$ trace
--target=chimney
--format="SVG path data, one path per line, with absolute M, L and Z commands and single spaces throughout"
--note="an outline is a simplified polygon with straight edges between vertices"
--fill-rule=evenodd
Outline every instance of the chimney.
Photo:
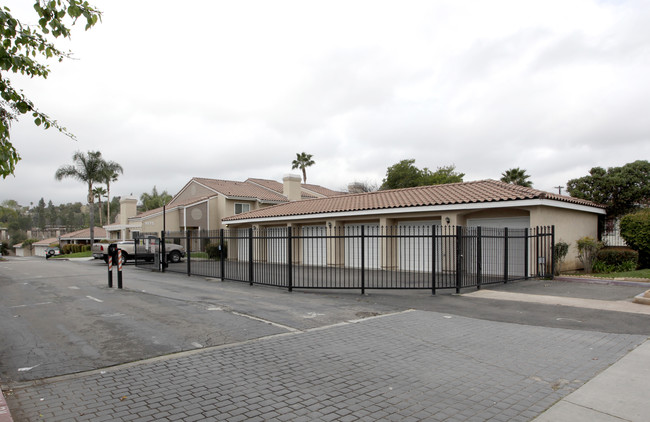
M 137 205 L 138 199 L 134 197 L 127 196 L 120 200 L 120 224 L 124 225 L 128 224 L 128 218 L 133 217 L 137 214 Z
M 287 197 L 291 201 L 297 201 L 301 200 L 301 176 L 289 174 L 283 177 L 283 195 Z

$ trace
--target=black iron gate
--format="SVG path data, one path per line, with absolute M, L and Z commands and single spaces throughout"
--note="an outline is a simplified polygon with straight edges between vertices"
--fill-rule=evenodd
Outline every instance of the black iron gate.
M 185 260 L 179 263 L 170 263 L 140 260 L 136 261 L 136 266 L 158 270 L 282 287 L 289 289 L 360 289 L 363 293 L 367 289 L 429 289 L 435 294 L 437 289 L 460 289 L 535 277 L 554 277 L 553 258 L 554 226 L 518 229 L 430 225 L 394 226 L 358 225 L 332 228 L 311 226 L 300 228 L 274 227 L 161 233 L 160 244 L 163 250 L 166 242 L 182 245 L 186 252 Z M 148 237 L 141 234 L 136 241 L 136 248 L 146 248 Z

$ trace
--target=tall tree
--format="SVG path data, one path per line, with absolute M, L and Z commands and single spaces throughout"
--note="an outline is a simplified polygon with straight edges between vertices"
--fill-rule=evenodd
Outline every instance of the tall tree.
M 507 183 L 513 184 L 525 187 L 532 187 L 532 182 L 528 180 L 530 177 L 530 175 L 526 174 L 526 170 L 518 168 L 509 169 L 502 173 L 501 181 Z
M 45 229 L 46 223 L 46 218 L 45 203 L 44 198 L 40 198 L 37 209 L 37 223 L 38 227 L 42 230 Z
M 33 77 L 47 78 L 50 71 L 48 66 L 39 60 L 56 58 L 60 61 L 70 57 L 70 53 L 59 50 L 51 40 L 59 37 L 70 38 L 71 27 L 81 18 L 85 19 L 87 30 L 96 24 L 102 14 L 84 0 L 59 0 L 55 1 L 35 0 L 34 7 L 39 19 L 37 25 L 24 24 L 12 16 L 10 9 L 5 6 L 0 6 L 0 70 Z M 4 178 L 14 173 L 15 166 L 20 159 L 18 152 L 10 140 L 10 125 L 21 115 L 30 113 L 34 119 L 34 123 L 47 129 L 53 127 L 74 139 L 74 136 L 47 115 L 38 110 L 32 101 L 28 99 L 20 89 L 15 89 L 6 73 L 0 75 L 0 175 Z
M 455 166 L 451 165 L 439 167 L 434 173 L 427 168 L 420 169 L 414 165 L 416 159 L 404 159 L 388 168 L 384 179 L 380 189 L 385 190 L 421 186 L 463 182 L 464 173 L 455 172 Z
M 601 167 L 595 167 L 590 170 L 588 175 L 580 178 L 572 179 L 567 182 L 567 189 L 571 196 L 589 200 L 607 206 L 608 216 L 614 218 L 632 212 L 640 206 L 650 204 L 650 162 L 643 160 L 639 160 L 620 167 L 611 167 L 606 170 Z
M 93 193 L 94 197 L 98 199 L 99 211 L 100 226 L 103 226 L 102 217 L 103 212 L 102 205 L 102 197 L 104 197 L 107 195 L 107 191 L 104 187 L 100 186 L 93 188 Z
M 302 171 L 303 177 L 303 183 L 306 183 L 307 179 L 306 172 L 306 168 L 315 164 L 315 163 L 312 159 L 312 154 L 307 154 L 304 152 L 300 153 L 296 153 L 296 158 L 292 162 L 292 169 L 296 169 L 298 168 Z
M 74 165 L 65 165 L 60 167 L 55 174 L 55 178 L 60 181 L 64 178 L 73 178 L 86 184 L 88 189 L 87 194 L 87 198 L 89 206 L 89 213 L 90 221 L 89 225 L 91 244 L 94 244 L 94 202 L 93 183 L 101 183 L 103 176 L 102 170 L 104 161 L 99 151 L 90 151 L 86 154 L 77 151 L 73 156 Z
M 110 207 L 111 203 L 110 198 L 110 184 L 118 180 L 119 174 L 123 174 L 123 169 L 121 165 L 113 161 L 105 161 L 102 171 L 104 175 L 103 181 L 106 185 L 107 195 L 107 204 L 108 208 L 107 213 L 107 224 L 111 224 L 111 216 Z
M 147 211 L 153 209 L 159 208 L 168 203 L 172 198 L 172 196 L 168 194 L 166 190 L 159 194 L 155 185 L 152 190 L 151 194 L 147 193 L 143 193 L 140 198 L 142 202 L 142 211 Z

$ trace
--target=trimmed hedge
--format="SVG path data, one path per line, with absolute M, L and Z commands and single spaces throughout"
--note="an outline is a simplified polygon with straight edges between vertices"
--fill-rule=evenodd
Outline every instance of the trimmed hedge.
M 90 251 L 91 249 L 91 245 L 73 244 L 67 244 L 63 246 L 62 251 L 63 254 L 69 254 L 83 252 Z
M 205 247 L 205 251 L 210 259 L 219 259 L 220 257 L 220 244 L 219 242 L 215 242 L 213 243 L 208 243 Z M 223 252 L 224 256 L 227 256 L 227 252 L 228 248 L 227 242 L 224 242 L 224 248 Z
M 626 215 L 621 218 L 620 225 L 621 236 L 631 248 L 639 252 L 639 263 L 642 268 L 650 268 L 650 209 L 646 208 L 634 213 Z
M 639 255 L 636 251 L 629 249 L 607 248 L 599 251 L 596 258 L 593 268 L 594 272 L 599 273 L 606 273 L 632 271 L 637 269 Z

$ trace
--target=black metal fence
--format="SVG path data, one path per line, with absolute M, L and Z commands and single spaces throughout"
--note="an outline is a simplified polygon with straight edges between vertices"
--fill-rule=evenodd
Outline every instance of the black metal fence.
M 161 233 L 160 256 L 164 256 L 163 248 L 165 242 L 182 245 L 187 252 L 184 261 L 176 264 L 136 261 L 136 266 L 180 273 L 282 287 L 289 289 L 360 289 L 362 293 L 367 289 L 430 289 L 434 295 L 437 289 L 460 289 L 535 277 L 553 277 L 553 261 L 554 227 L 542 227 L 518 229 L 430 225 L 405 225 L 381 227 L 377 225 L 347 225 L 343 227 L 310 226 L 301 228 L 273 227 L 254 229 L 224 229 L 216 231 L 193 231 Z M 136 254 L 156 243 L 152 237 L 141 234 L 136 243 Z

